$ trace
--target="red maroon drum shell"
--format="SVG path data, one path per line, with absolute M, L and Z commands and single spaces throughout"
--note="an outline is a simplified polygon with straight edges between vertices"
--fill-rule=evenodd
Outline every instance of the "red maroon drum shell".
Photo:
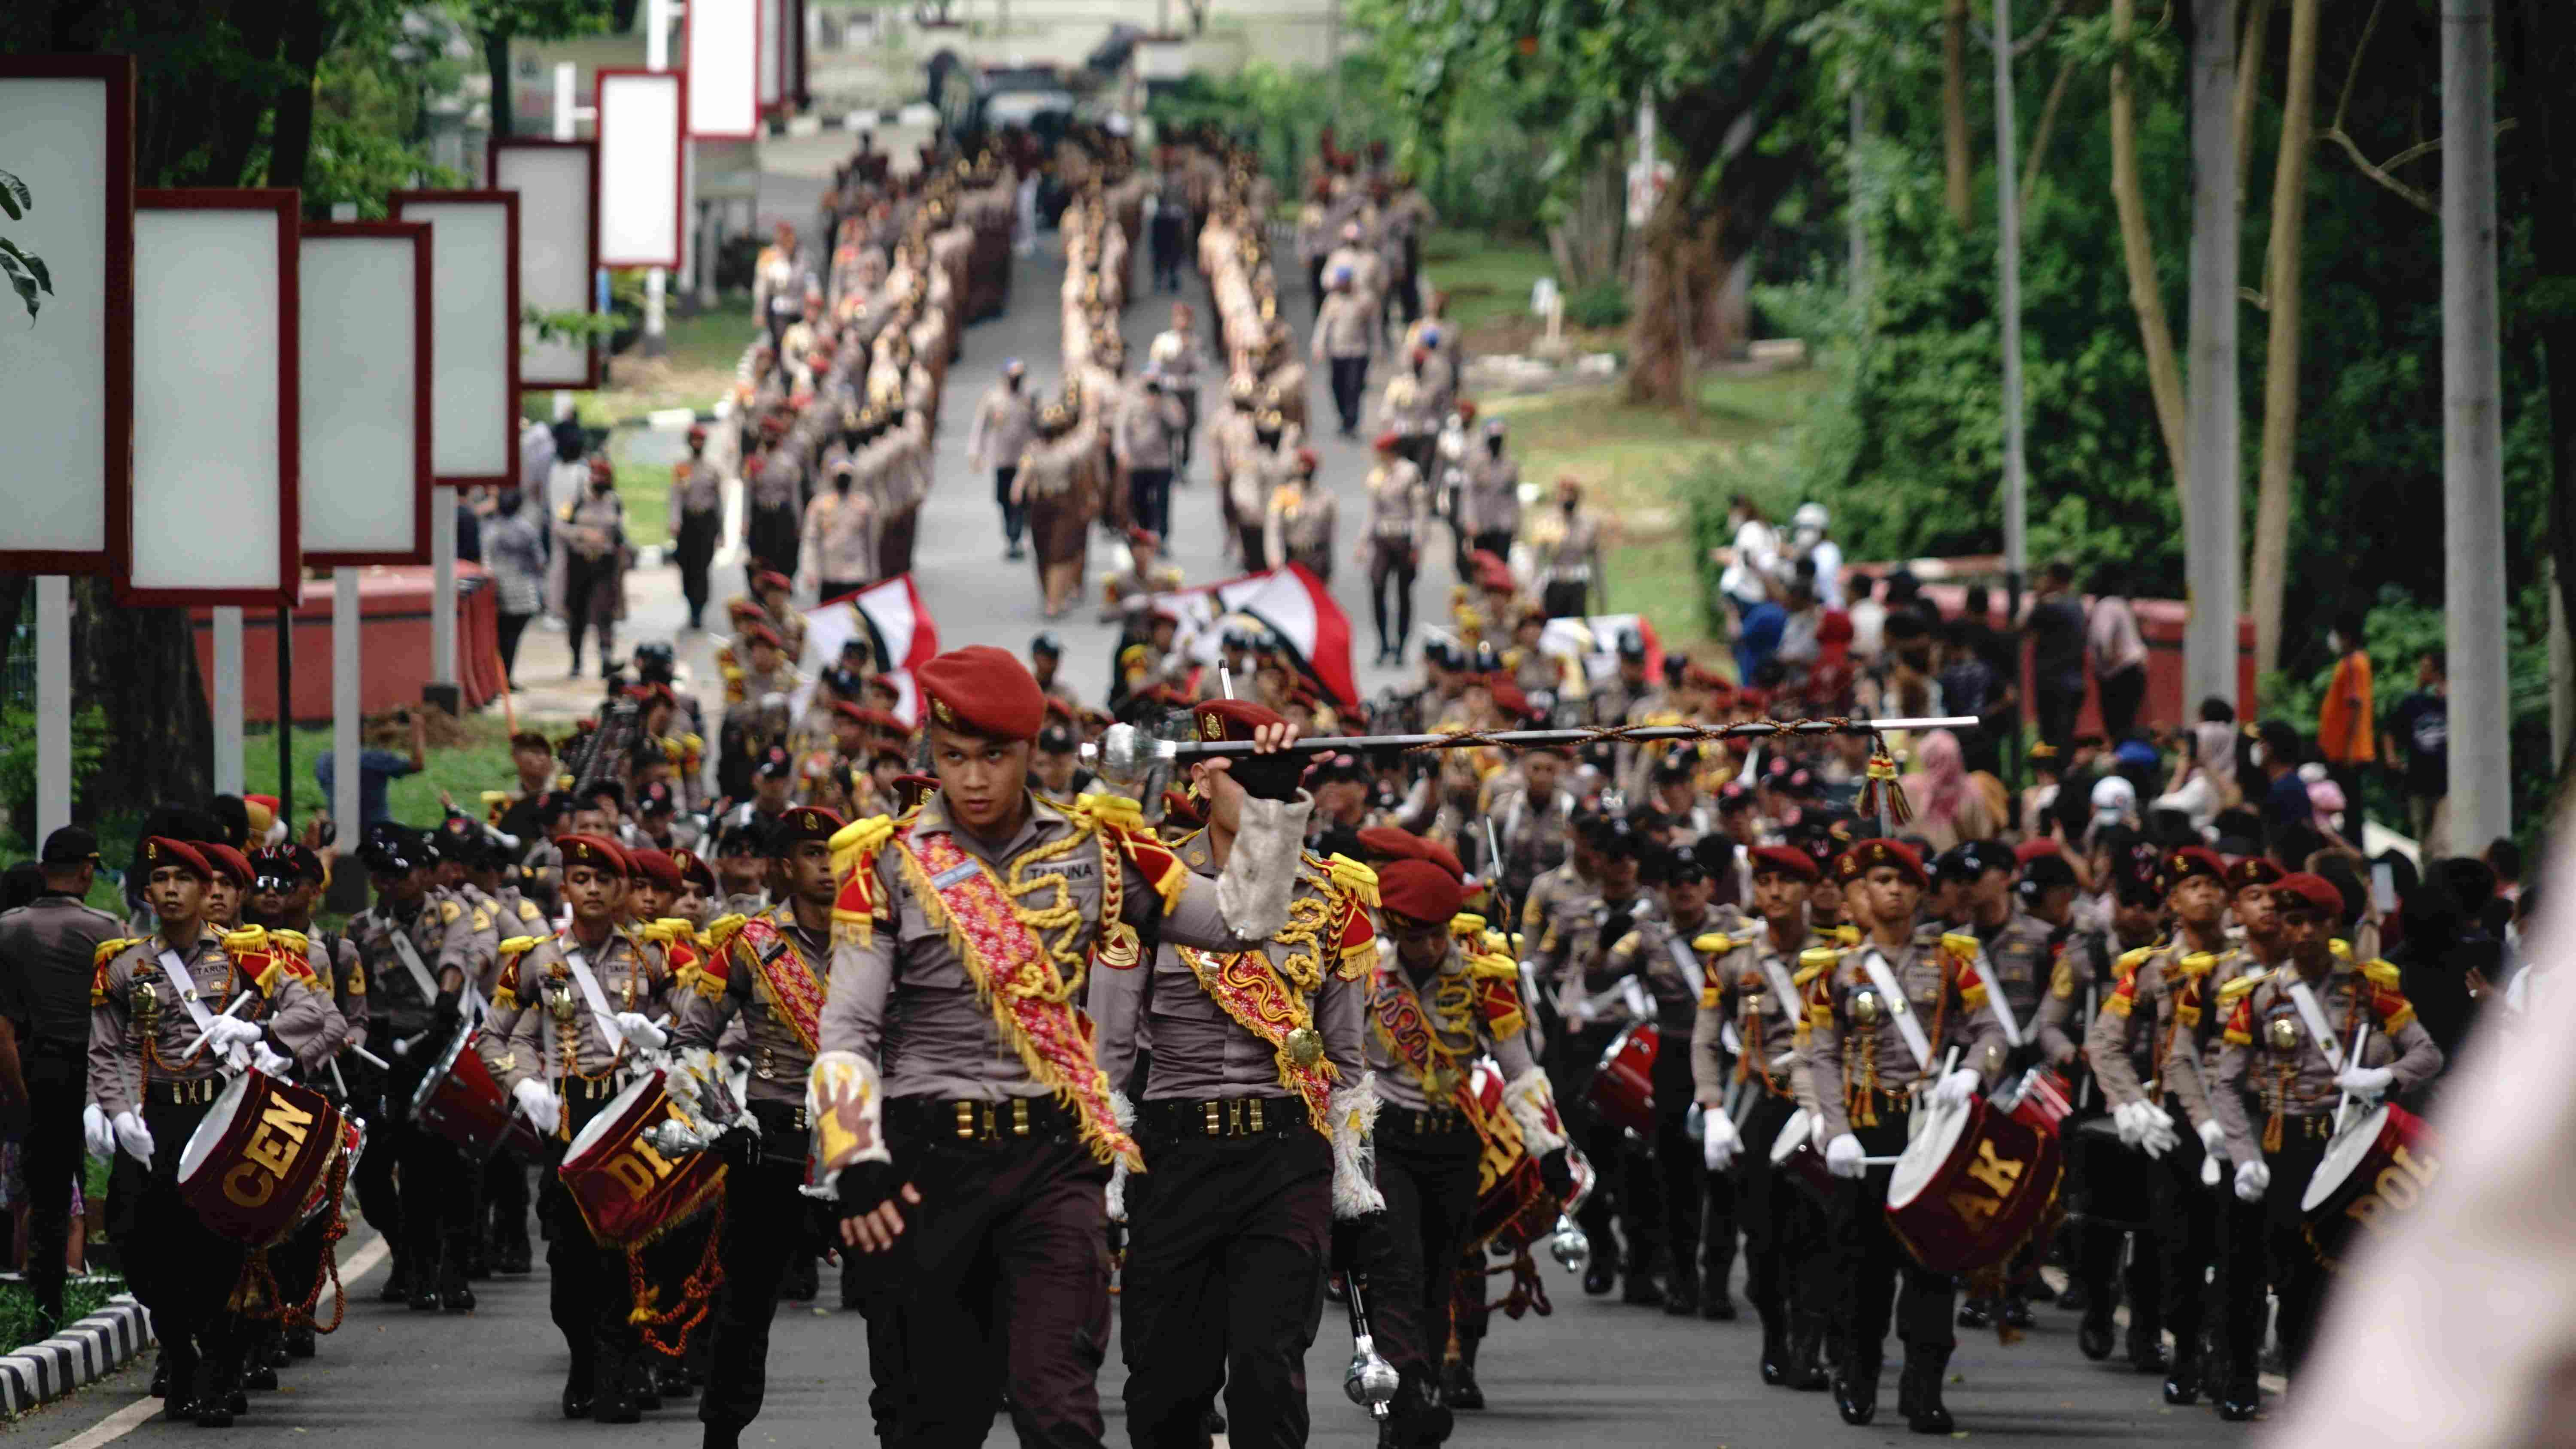
M 2054 1200 L 2063 1176 L 2063 1150 L 2055 1133 L 2042 1131 L 1976 1097 L 1963 1109 L 1921 1109 L 1918 1118 L 1928 1112 L 1890 1177 L 1887 1212 L 1892 1231 L 1924 1268 L 1937 1273 L 1968 1273 L 2003 1262 L 2031 1235 Z
M 342 1114 L 317 1092 L 252 1071 L 237 1076 L 210 1106 L 185 1145 L 179 1166 L 177 1191 L 206 1228 L 227 1239 L 258 1249 L 280 1242 L 302 1222 L 304 1205 L 326 1190 L 331 1170 L 344 1148 Z
M 1596 1072 L 1586 1087 L 1586 1100 L 1598 1118 L 1612 1126 L 1649 1138 L 1653 1136 L 1654 1096 L 1653 1073 L 1660 1042 L 1660 1030 L 1654 1022 L 1636 1022 L 1623 1029 L 1604 1052 Z
M 481 1163 L 506 1142 L 533 1156 L 541 1145 L 534 1131 L 515 1110 L 474 1047 L 479 1028 L 457 1033 L 413 1095 L 413 1119 Z
M 1480 1169 L 1479 1199 L 1471 1221 L 1471 1244 L 1503 1253 L 1528 1248 L 1553 1231 L 1559 1217 L 1584 1202 L 1596 1185 L 1595 1170 L 1582 1153 L 1569 1147 L 1567 1160 L 1574 1187 L 1568 1202 L 1558 1202 L 1547 1190 L 1536 1159 L 1530 1157 L 1514 1129 L 1506 1154 L 1489 1135 Z M 1482 1120 L 1508 1122 L 1510 1117 L 1502 1099 L 1503 1078 L 1489 1059 L 1479 1059 L 1471 1076 Z
M 596 1242 L 607 1247 L 629 1247 L 644 1244 L 708 1207 L 723 1184 L 726 1170 L 719 1155 L 703 1151 L 669 1159 L 656 1151 L 644 1137 L 654 1126 L 677 1118 L 659 1071 L 628 1086 L 587 1124 L 571 1144 L 557 1172 Z
M 2057 1134 L 2071 1109 L 2073 1090 L 2065 1075 L 2050 1067 L 2038 1067 L 2027 1074 L 2012 1109 L 2013 1115 L 2035 1130 Z
M 364 1120 L 345 1116 L 340 1125 L 339 1176 L 345 1181 L 354 1179 L 366 1147 L 367 1129 Z M 330 1204 L 333 1173 L 326 1173 L 315 1185 L 300 1209 L 297 1221 L 298 1228 L 307 1224 Z
M 2441 1168 L 2439 1140 L 2422 1118 L 2391 1102 L 2362 1117 L 2329 1144 L 2309 1182 L 2301 1203 L 2308 1238 L 2322 1258 L 2333 1263 L 2357 1250 L 2361 1241 L 2401 1225 L 2438 1178 Z
M 1767 1150 L 1773 1170 L 1785 1173 L 1819 1203 L 1830 1203 L 1834 1190 L 1834 1180 L 1821 1153 L 1814 1146 L 1811 1114 L 1803 1107 L 1791 1112 Z

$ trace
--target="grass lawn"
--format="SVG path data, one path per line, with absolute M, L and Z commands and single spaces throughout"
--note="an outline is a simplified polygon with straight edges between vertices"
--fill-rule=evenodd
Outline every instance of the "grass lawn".
M 434 825 L 441 817 L 440 791 L 450 791 L 460 808 L 480 818 L 480 791 L 508 788 L 515 779 L 507 742 L 508 727 L 499 715 L 476 715 L 434 722 L 425 771 L 390 782 L 387 802 L 395 818 L 419 829 Z M 292 817 L 300 823 L 310 813 L 330 809 L 313 774 L 314 763 L 333 746 L 328 728 L 299 728 L 295 731 Z M 249 794 L 278 794 L 275 732 L 268 726 L 252 726 L 245 731 L 245 770 Z M 342 849 L 354 848 L 356 830 L 343 821 L 341 832 Z
M 708 409 L 731 384 L 739 357 L 755 333 L 747 294 L 729 294 L 715 308 L 685 316 L 675 308 L 666 315 L 667 356 L 646 360 L 634 348 L 610 358 L 607 389 L 573 393 L 578 416 L 589 426 L 606 427 L 641 418 L 650 412 L 677 407 Z M 552 394 L 530 393 L 523 398 L 522 409 L 527 416 L 552 418 Z
M 667 545 L 672 542 L 669 522 L 670 496 L 673 480 L 669 465 L 636 463 L 623 459 L 619 440 L 613 437 L 609 447 L 617 486 L 627 512 L 627 537 L 633 546 Z
M 1424 241 L 1422 263 L 1434 286 L 1450 295 L 1451 316 L 1473 337 L 1479 330 L 1500 322 L 1528 319 L 1531 285 L 1554 272 L 1554 263 L 1544 243 L 1442 231 Z
M 1628 405 L 1616 385 L 1490 401 L 1488 411 L 1507 418 L 1525 481 L 1545 487 L 1568 475 L 1585 483 L 1587 501 L 1612 518 L 1616 537 L 1605 558 L 1605 589 L 1612 612 L 1644 612 L 1668 646 L 1685 647 L 1706 638 L 1686 488 L 1692 479 L 1744 447 L 1777 440 L 1825 380 L 1818 371 L 1800 370 L 1755 375 L 1702 377 L 1694 414 Z

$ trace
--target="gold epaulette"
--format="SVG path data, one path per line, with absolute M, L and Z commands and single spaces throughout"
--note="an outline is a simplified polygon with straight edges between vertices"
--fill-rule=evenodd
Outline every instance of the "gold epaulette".
M 2384 960 L 2373 959 L 2359 964 L 2359 969 L 2374 986 L 2387 991 L 2400 991 L 2401 979 L 2399 968 Z
M 479 793 L 480 801 L 487 807 L 505 807 L 512 803 L 510 795 L 506 791 L 486 790 Z
M 715 918 L 708 923 L 701 936 L 706 950 L 711 954 L 723 950 L 746 924 L 748 917 L 741 913 L 728 913 Z
M 1981 949 L 1980 942 L 1972 933 L 1944 932 L 1939 937 L 1940 946 L 1958 956 L 1968 958 L 1975 956 Z
M 500 942 L 497 949 L 500 958 L 505 962 L 514 960 L 537 947 L 545 938 L 531 935 L 508 938 Z
M 1862 943 L 1862 935 L 1858 927 L 1848 924 L 1835 926 L 1827 935 L 1837 946 L 1847 949 L 1856 948 Z
M 1799 965 L 1792 984 L 1803 987 L 1837 965 L 1845 952 L 1845 948 L 1829 947 L 1812 947 L 1802 950 L 1798 959 Z
M 309 950 L 310 940 L 304 933 L 282 928 L 269 928 L 269 938 L 275 945 L 303 958 Z
M 668 937 L 686 944 L 696 945 L 696 929 L 693 923 L 683 918 L 661 918 L 654 923 L 668 933 Z
M 1487 919 L 1482 914 L 1462 911 L 1452 916 L 1450 923 L 1451 934 L 1463 941 L 1481 941 L 1486 933 Z
M 1507 954 L 1468 954 L 1466 960 L 1470 974 L 1481 978 L 1505 980 L 1518 983 L 1518 964 Z
M 128 948 L 141 944 L 146 938 L 118 938 L 101 941 L 93 951 L 93 971 L 105 968 L 113 958 Z
M 2115 975 L 2126 976 L 2133 973 L 2162 947 L 2153 944 L 2131 950 L 2120 955 L 2115 962 Z
M 1337 852 L 1326 863 L 1332 882 L 1340 889 L 1372 908 L 1379 906 L 1378 881 L 1375 871 L 1366 864 Z
M 2220 986 L 2217 1000 L 2223 1005 L 2231 1005 L 2252 992 L 2254 988 L 2269 976 L 2269 970 L 2258 970 L 2236 977 Z
M 2175 967 L 2182 976 L 2189 978 L 2204 976 L 2214 969 L 2218 962 L 2218 955 L 2206 952 L 2187 952 L 2178 956 L 2175 961 Z
M 1133 830 L 1143 828 L 1142 807 L 1137 801 L 1112 793 L 1091 792 L 1078 795 L 1074 807 L 1075 814 L 1091 821 L 1095 827 L 1113 825 Z
M 266 950 L 270 941 L 265 928 L 254 926 L 237 930 L 224 932 L 221 937 L 221 944 L 228 955 L 238 957 L 244 954 Z
M 1700 935 L 1691 942 L 1692 949 L 1702 954 L 1722 954 L 1733 951 L 1740 943 L 1730 935 L 1712 932 Z
M 664 919 L 655 919 L 641 923 L 639 930 L 644 940 L 652 944 L 667 946 L 674 938 L 671 928 L 675 922 Z M 676 923 L 685 928 L 685 922 Z
M 2349 942 L 2341 938 L 2331 938 L 2328 943 L 2328 948 L 2333 957 L 2338 960 L 2349 961 L 2353 958 Z
M 2052 996 L 2060 1000 L 2070 1000 L 2075 993 L 2076 982 L 2073 961 L 2061 951 L 2053 963 L 2049 989 Z

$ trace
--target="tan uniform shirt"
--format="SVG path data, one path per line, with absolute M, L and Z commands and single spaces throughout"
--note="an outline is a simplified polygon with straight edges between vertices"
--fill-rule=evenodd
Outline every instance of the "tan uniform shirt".
M 1480 445 L 1471 448 L 1461 467 L 1466 479 L 1460 504 L 1463 526 L 1471 533 L 1517 531 L 1521 514 L 1519 495 L 1520 472 L 1517 460 L 1507 455 L 1498 457 L 1488 448 Z
M 2299 1013 L 2289 986 L 2300 975 L 2293 966 L 2233 982 L 2209 1097 L 2216 1117 L 2226 1132 L 2230 1157 L 2239 1163 L 2255 1161 L 2282 1118 L 2333 1113 L 2340 1099 L 2335 1070 Z M 2378 961 L 2362 964 L 2339 958 L 2323 978 L 2311 984 L 2312 993 L 2345 1061 L 2390 1068 L 2394 1074 L 2386 1094 L 2396 1096 L 2432 1078 L 2442 1067 L 2444 1056 L 2397 987 L 2395 968 Z M 2246 1111 L 2249 1093 L 2275 1119 L 2271 1126 L 2256 1128 Z M 2351 1052 L 2356 1034 L 2364 1037 L 2358 1059 Z
M 968 444 L 970 467 L 1014 467 L 1034 435 L 1034 408 L 1026 391 L 996 386 L 981 400 L 971 426 Z
M 1274 565 L 1294 560 L 1323 575 L 1329 575 L 1337 518 L 1337 501 L 1330 491 L 1319 486 L 1292 484 L 1276 491 L 1268 502 L 1265 547 Z
M 876 558 L 875 504 L 855 481 L 846 495 L 835 488 L 819 491 L 808 505 L 803 528 L 804 565 L 801 571 L 814 578 L 835 581 L 865 581 L 874 577 Z
M 1990 1087 L 1999 1078 L 2004 1057 L 2004 1037 L 1988 1006 L 1972 937 L 1946 937 L 1935 927 L 1925 927 L 1906 945 L 1890 954 L 1871 941 L 1843 950 L 1833 970 L 1819 973 L 1808 988 L 1810 1069 L 1827 1140 L 1850 1132 L 1852 1103 L 1864 1089 L 1897 1096 L 1938 1082 L 1947 1048 L 1961 1048 L 1960 1067 L 1978 1071 Z M 1883 962 L 1905 997 L 1903 1009 L 1920 1024 L 1931 1060 L 1916 1062 L 1891 1004 L 1883 1000 L 1865 964 L 1873 955 Z M 1859 1027 L 1851 1009 L 1855 996 L 1869 994 L 1877 1015 L 1873 1025 Z M 1955 951 L 1950 942 L 1965 942 L 1965 951 Z
M 1812 1089 L 1802 1062 L 1808 1022 L 1797 983 L 1803 951 L 1826 944 L 1822 936 L 1809 929 L 1791 950 L 1779 950 L 1766 923 L 1748 922 L 1750 934 L 1722 936 L 1726 948 L 1705 959 L 1707 972 L 1689 1040 L 1695 1098 L 1704 1108 L 1718 1105 L 1726 1092 L 1728 1051 L 1724 1044 L 1725 1027 L 1732 1023 L 1741 1046 L 1740 1068 L 1743 1078 L 1775 1096 L 1797 1096 L 1803 1105 L 1812 1105 Z M 1792 992 L 1784 1001 L 1776 982 L 1789 982 Z
M 479 930 L 461 903 L 441 899 L 433 892 L 425 895 L 409 921 L 399 920 L 384 901 L 352 920 L 347 933 L 357 948 L 366 982 L 374 1033 L 378 1040 L 409 1039 L 428 1029 L 435 1006 L 439 974 L 452 966 L 470 983 L 486 983 L 493 964 L 491 926 L 487 920 Z M 398 933 L 409 942 L 433 989 L 426 995 L 393 942 Z
M 610 1013 L 656 1013 L 671 981 L 659 950 L 622 923 L 597 948 L 584 947 L 570 931 L 541 938 L 510 960 L 477 1048 L 504 1093 L 513 1092 L 520 1081 L 538 1077 L 560 1094 L 568 1077 L 602 1081 L 634 1048 L 611 1039 L 571 970 L 571 957 L 581 956 Z
M 1354 288 L 1328 294 L 1314 322 L 1313 358 L 1319 362 L 1332 358 L 1365 358 L 1372 354 L 1378 342 L 1379 316 L 1373 294 Z
M 1431 495 L 1418 468 L 1410 460 L 1399 458 L 1375 464 L 1365 480 L 1370 536 L 1377 541 L 1398 544 L 1417 552 L 1428 545 L 1431 535 Z
M 672 993 L 676 1017 L 671 1044 L 676 1048 L 717 1048 L 732 1024 L 744 1027 L 752 1068 L 748 1094 L 751 1100 L 802 1104 L 812 1056 L 789 1023 L 777 1012 L 772 994 L 744 962 L 742 949 L 729 946 L 725 960 L 692 974 L 687 990 Z M 753 913 L 776 928 L 783 949 L 796 953 L 819 986 L 829 978 L 831 948 L 826 934 L 808 933 L 798 926 L 792 904 L 783 904 Z
M 1536 1069 L 1527 1033 L 1525 1012 L 1497 1020 L 1482 1005 L 1470 962 L 1454 940 L 1437 970 L 1418 980 L 1394 957 L 1392 945 L 1383 948 L 1371 995 L 1399 994 L 1413 998 L 1439 1051 L 1431 1060 L 1434 1071 L 1468 1069 L 1478 1055 L 1490 1055 L 1507 1084 Z M 1431 1105 L 1451 1106 L 1456 1086 L 1448 1080 L 1430 1082 L 1397 1052 L 1373 1008 L 1366 1035 L 1366 1058 L 1379 1098 L 1398 1109 L 1420 1111 Z
M 185 951 L 176 951 L 176 970 L 163 954 L 172 948 L 158 935 L 126 943 L 94 977 L 87 1061 L 89 1094 L 110 1117 L 141 1106 L 145 1083 L 206 1081 L 223 1075 L 224 1053 L 196 1049 L 201 1034 L 184 1000 L 192 996 L 213 1017 L 245 991 L 254 1001 L 234 1015 L 243 1020 L 262 1022 L 271 1048 L 318 1067 L 345 1033 L 345 1024 L 307 971 L 279 969 L 267 999 L 236 964 L 223 933 L 207 927 Z M 231 936 L 248 950 L 266 947 L 266 933 L 255 929 Z M 187 1144 L 156 1144 L 156 1150 L 177 1153 Z

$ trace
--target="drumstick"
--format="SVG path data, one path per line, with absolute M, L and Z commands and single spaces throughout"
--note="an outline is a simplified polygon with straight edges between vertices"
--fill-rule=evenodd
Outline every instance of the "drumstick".
M 2334 1121 L 2334 1135 L 2340 1136 L 2346 1125 L 2346 1114 L 2353 1102 L 2352 1093 L 2347 1090 L 2340 1093 Z M 2348 1059 L 2350 1065 L 2356 1068 L 2362 1065 L 2362 1055 L 2369 1023 L 2365 1020 L 2356 1027 L 2355 1042 Z
M 218 1016 L 227 1018 L 234 1017 L 251 999 L 251 993 L 246 991 L 239 995 Z M 192 1059 L 204 1047 L 207 1033 L 203 1031 L 188 1047 L 183 1054 L 183 1063 Z
M 379 1070 L 390 1071 L 390 1066 L 388 1062 L 366 1050 L 362 1045 L 350 1044 L 345 1049 L 351 1054 Z

